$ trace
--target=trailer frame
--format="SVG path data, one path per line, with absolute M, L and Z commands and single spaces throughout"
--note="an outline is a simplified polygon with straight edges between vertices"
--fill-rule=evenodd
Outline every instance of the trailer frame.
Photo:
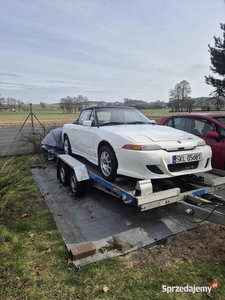
M 125 190 L 120 183 L 126 180 L 134 182 L 134 179 L 128 178 L 119 178 L 114 182 L 105 181 L 97 172 L 93 172 L 89 167 L 89 163 L 73 157 L 67 154 L 60 154 L 56 153 L 57 163 L 57 177 L 62 184 L 71 188 L 72 195 L 79 197 L 83 196 L 90 186 L 98 189 L 111 195 L 121 199 L 126 204 L 136 205 L 142 211 L 152 209 L 163 206 L 180 214 L 184 214 L 190 222 L 201 222 L 206 220 L 218 224 L 225 225 L 225 199 L 215 194 L 216 192 L 225 190 L 225 171 L 213 169 L 211 172 L 194 174 L 175 178 L 174 186 L 161 190 L 155 191 L 154 183 L 150 179 L 146 180 L 137 180 L 132 190 Z

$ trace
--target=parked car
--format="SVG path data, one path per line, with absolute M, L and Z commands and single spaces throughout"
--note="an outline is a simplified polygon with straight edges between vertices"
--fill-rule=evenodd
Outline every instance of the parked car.
M 160 119 L 157 123 L 159 125 L 166 125 L 178 129 L 183 130 L 196 135 L 200 137 L 205 140 L 206 144 L 212 148 L 212 167 L 220 169 L 225 169 L 225 114 L 218 114 L 212 113 L 202 114 L 183 114 L 171 116 L 165 116 Z
M 211 170 L 211 148 L 200 138 L 196 136 L 170 127 L 165 127 L 162 131 L 162 126 L 158 126 L 153 123 L 139 111 L 131 107 L 122 107 L 118 106 L 112 107 L 105 106 L 103 107 L 93 107 L 82 110 L 77 120 L 72 124 L 65 124 L 62 129 L 62 137 L 65 153 L 80 155 L 99 167 L 103 177 L 108 180 L 112 181 L 118 174 L 141 179 L 151 179 L 166 178 L 205 171 Z

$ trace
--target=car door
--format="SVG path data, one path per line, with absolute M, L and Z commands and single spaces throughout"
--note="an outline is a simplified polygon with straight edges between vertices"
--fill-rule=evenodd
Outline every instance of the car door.
M 220 139 L 216 139 L 209 137 L 207 137 L 207 132 L 212 131 L 218 132 L 218 127 L 214 123 L 203 118 L 191 118 L 189 119 L 188 128 L 188 132 L 193 133 L 205 140 L 206 144 L 210 146 L 212 150 L 212 166 L 215 168 L 220 168 L 221 162 L 221 157 L 223 142 L 224 141 Z M 194 133 L 193 130 L 196 130 L 197 133 Z
M 164 125 L 172 127 L 180 130 L 187 131 L 187 121 L 188 119 L 186 117 L 174 116 L 170 118 L 165 122 L 165 124 Z
M 221 141 L 221 148 L 220 157 L 219 168 L 225 170 L 225 129 L 219 126 L 218 125 L 218 129 L 217 130 L 219 134 Z
M 78 120 L 77 123 L 78 126 L 76 126 L 74 134 L 74 146 L 76 150 L 76 153 L 86 157 L 91 157 L 95 156 L 95 152 L 93 147 L 94 143 L 94 136 L 96 128 L 95 126 L 88 126 L 84 125 L 84 121 L 92 120 L 94 111 L 91 109 L 85 109 L 80 115 Z

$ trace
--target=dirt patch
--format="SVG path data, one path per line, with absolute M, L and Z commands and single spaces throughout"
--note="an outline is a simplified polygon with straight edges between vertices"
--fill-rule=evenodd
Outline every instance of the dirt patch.
M 195 229 L 181 233 L 169 238 L 165 243 L 154 246 L 148 249 L 140 249 L 139 251 L 133 252 L 125 256 L 124 258 L 127 262 L 128 266 L 133 267 L 154 263 L 161 267 L 172 266 L 179 269 L 179 263 L 183 261 L 190 263 L 203 261 L 206 262 L 208 261 L 217 265 L 221 264 L 225 259 L 225 228 L 224 226 L 211 223 L 207 223 Z
M 11 158 L 9 157 L 0 157 L 0 167 L 7 161 Z

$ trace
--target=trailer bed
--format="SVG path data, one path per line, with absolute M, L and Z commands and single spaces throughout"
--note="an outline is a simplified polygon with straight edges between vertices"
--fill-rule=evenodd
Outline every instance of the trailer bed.
M 77 267 L 111 257 L 121 255 L 146 246 L 150 248 L 157 243 L 164 241 L 170 236 L 202 225 L 205 220 L 225 225 L 224 197 L 225 181 L 225 172 L 217 169 L 207 173 L 161 180 L 141 180 L 119 176 L 115 182 L 104 181 L 97 167 L 80 157 L 74 157 L 63 154 L 55 154 L 57 158 L 57 166 L 55 171 L 55 164 L 49 164 L 46 169 L 33 169 L 32 173 L 39 186 L 49 208 L 53 216 L 69 252 L 73 249 L 77 249 L 89 241 L 96 250 L 95 254 L 76 259 L 72 262 Z M 85 192 L 82 197 L 77 197 L 76 191 Z M 63 184 L 59 186 L 58 178 Z

